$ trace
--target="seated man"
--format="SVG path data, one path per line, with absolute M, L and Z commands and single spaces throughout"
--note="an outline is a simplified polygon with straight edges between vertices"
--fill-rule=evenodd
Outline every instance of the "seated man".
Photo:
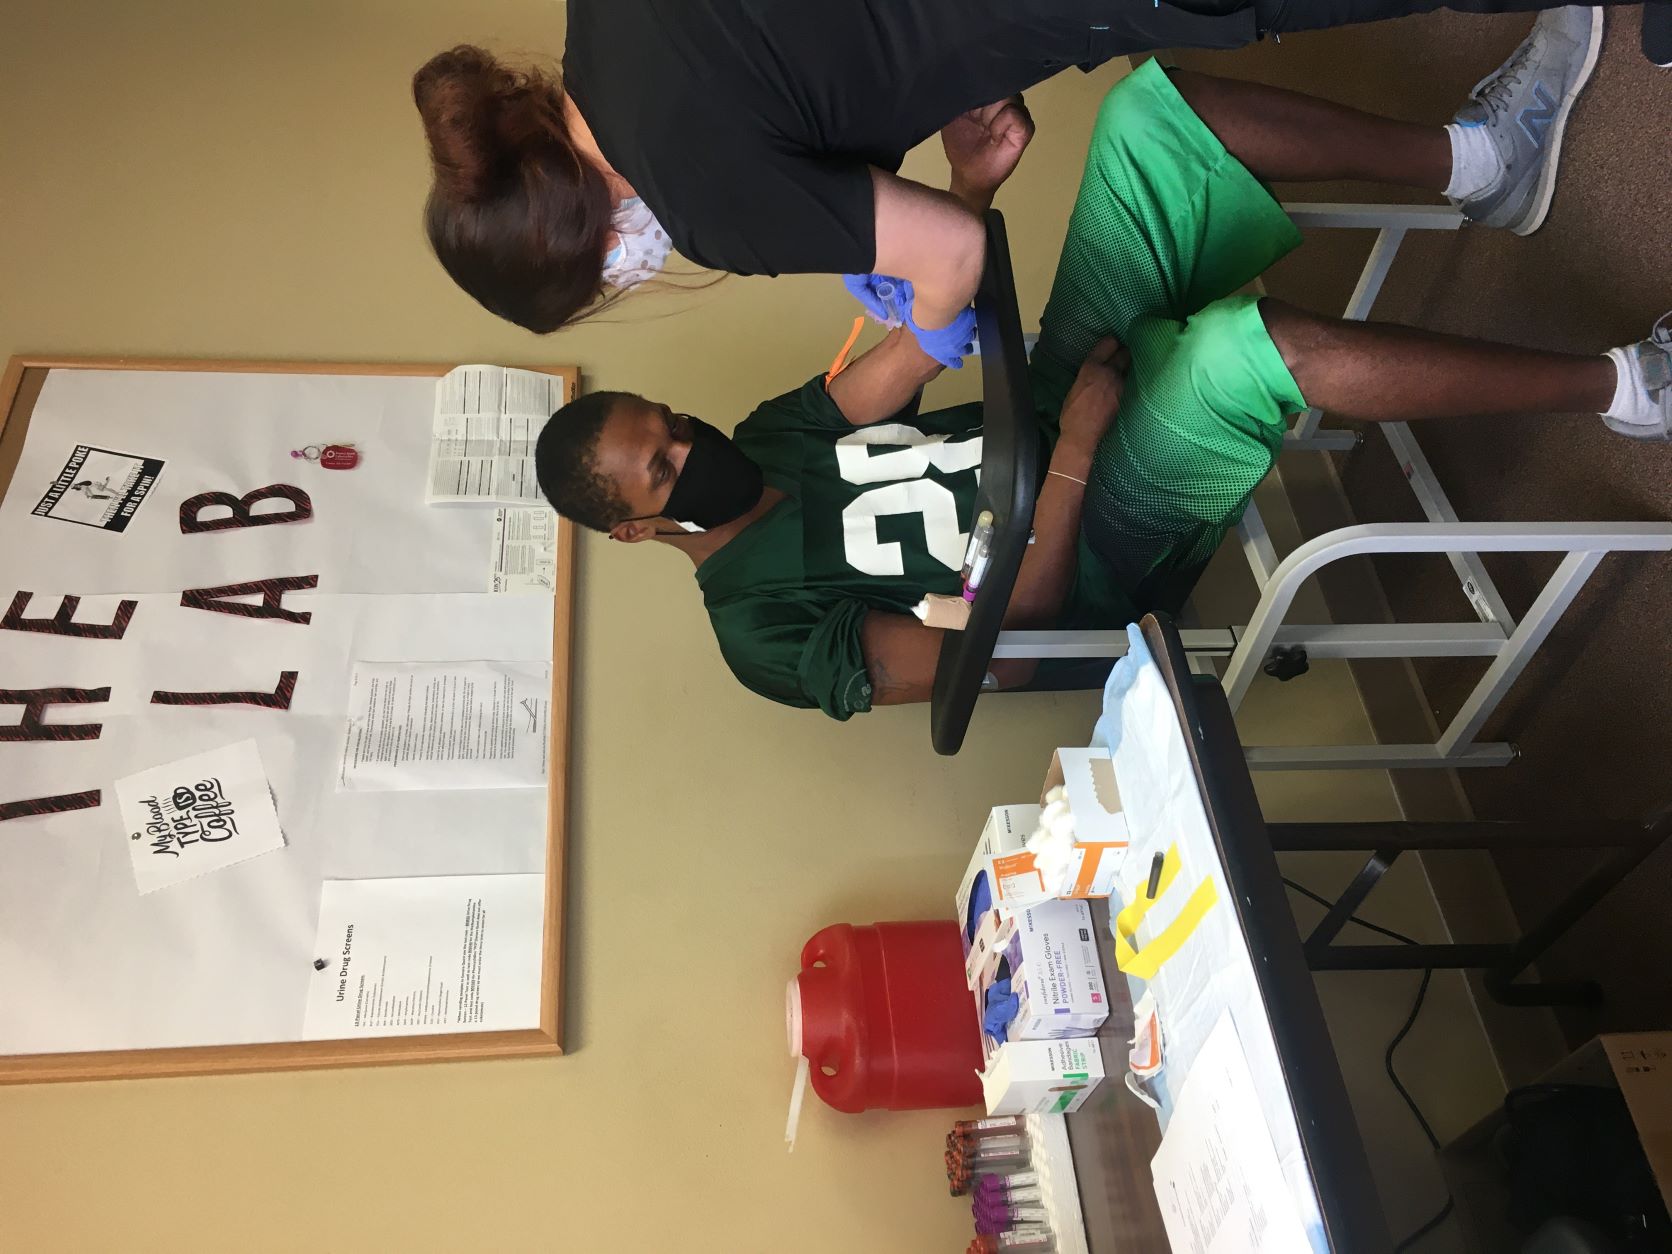
M 1102 109 L 1030 372 L 1048 458 L 1029 547 L 1005 619 L 1006 628 L 1119 627 L 1150 608 L 1175 610 L 1281 448 L 1287 417 L 1312 406 L 1360 420 L 1589 410 L 1619 433 L 1665 440 L 1672 407 L 1672 347 L 1661 336 L 1602 356 L 1570 356 L 1317 317 L 1273 300 L 1233 294 L 1301 241 L 1261 181 L 1361 177 L 1459 193 L 1459 178 L 1496 206 L 1513 199 L 1542 218 L 1551 154 L 1486 144 L 1473 171 L 1444 131 L 1379 119 L 1295 94 L 1164 69 L 1151 61 L 1115 86 Z M 559 513 L 623 542 L 654 540 L 689 555 L 724 658 L 740 680 L 758 694 L 843 719 L 876 705 L 927 699 L 942 637 L 910 613 L 925 593 L 958 593 L 982 450 L 979 404 L 916 413 L 918 391 L 940 368 L 898 331 L 849 367 L 762 404 L 728 437 L 699 420 L 630 393 L 587 394 L 558 412 L 540 434 L 537 457 L 541 487 Z M 1037 663 L 1017 660 L 992 665 L 1001 688 L 1029 683 Z M 1496 139 L 1490 115 L 1478 139 Z

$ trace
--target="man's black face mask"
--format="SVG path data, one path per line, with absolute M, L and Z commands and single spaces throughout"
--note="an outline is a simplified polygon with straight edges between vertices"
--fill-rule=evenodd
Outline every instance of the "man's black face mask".
M 698 418 L 685 416 L 690 425 L 690 450 L 660 516 L 708 530 L 738 519 L 758 503 L 765 488 L 760 468 L 722 432 Z

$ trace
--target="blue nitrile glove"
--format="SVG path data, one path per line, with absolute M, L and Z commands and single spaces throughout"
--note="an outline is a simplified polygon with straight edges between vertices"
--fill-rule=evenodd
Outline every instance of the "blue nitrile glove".
M 977 874 L 972 886 L 967 917 L 965 921 L 965 939 L 972 942 L 979 925 L 977 921 L 992 907 L 992 892 L 987 873 L 984 869 Z
M 974 350 L 977 327 L 974 307 L 964 308 L 947 327 L 930 330 L 925 330 L 916 325 L 908 306 L 905 317 L 905 326 L 913 333 L 921 350 L 927 355 L 949 369 L 961 369 L 963 357 Z
M 873 319 L 891 327 L 902 326 L 909 315 L 913 293 L 910 281 L 886 275 L 871 274 L 867 275 L 843 275 L 843 282 L 852 295 L 858 300 Z
M 988 1036 L 1001 1043 L 1007 1042 L 1007 1028 L 1019 1011 L 1019 996 L 1011 992 L 1011 979 L 998 980 L 987 990 L 983 1018 L 983 1025 Z

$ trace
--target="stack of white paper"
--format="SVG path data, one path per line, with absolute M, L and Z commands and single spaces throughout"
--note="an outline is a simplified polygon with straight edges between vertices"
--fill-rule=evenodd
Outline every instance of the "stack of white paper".
M 557 565 L 556 547 L 559 528 L 558 515 L 547 507 L 502 507 L 495 510 L 493 549 L 492 592 L 499 594 L 529 593 L 551 595 L 556 589 Z
M 426 500 L 432 504 L 473 503 L 533 504 L 541 501 L 534 463 L 535 442 L 545 421 L 567 401 L 563 378 L 538 372 L 486 365 L 468 365 L 455 368 L 437 383 Z
M 303 1036 L 308 1040 L 517 1029 L 537 1026 L 540 1007 L 544 879 L 539 873 L 327 881 L 321 890 L 315 968 L 309 984 Z
M 348 716 L 341 755 L 339 788 L 347 791 L 542 788 L 547 779 L 550 730 L 551 664 L 479 661 L 440 663 L 356 663 L 351 679 Z
M 1173 1254 L 1307 1254 L 1311 1249 L 1283 1175 L 1233 1020 L 1223 1013 L 1193 1060 L 1161 1145 L 1151 1163 L 1154 1185 Z

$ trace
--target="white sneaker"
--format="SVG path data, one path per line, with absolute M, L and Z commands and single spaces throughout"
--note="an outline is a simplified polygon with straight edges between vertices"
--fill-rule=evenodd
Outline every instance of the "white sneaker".
M 1574 103 L 1594 72 L 1603 39 L 1603 10 L 1599 7 L 1570 6 L 1541 12 L 1529 35 L 1505 63 L 1479 83 L 1453 120 L 1458 127 L 1482 127 L 1498 151 L 1502 170 L 1490 186 L 1458 203 L 1465 215 L 1483 225 L 1508 228 L 1520 235 L 1530 234 L 1545 222 L 1553 197 L 1565 126 Z
M 1631 420 L 1603 415 L 1603 420 L 1610 430 L 1633 439 L 1656 441 L 1672 441 L 1672 311 L 1658 321 L 1647 340 L 1616 350 L 1626 361 L 1620 362 L 1612 352 L 1609 357 L 1629 372 L 1630 384 L 1638 391 L 1631 409 L 1643 420 Z

